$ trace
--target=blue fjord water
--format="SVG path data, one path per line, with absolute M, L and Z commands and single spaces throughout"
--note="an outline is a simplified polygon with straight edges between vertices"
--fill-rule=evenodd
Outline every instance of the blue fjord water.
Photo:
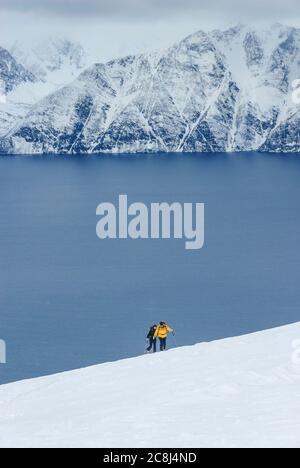
M 178 346 L 251 332 L 300 320 L 300 215 L 300 155 L 268 155 L 252 154 L 211 154 L 72 157 L 0 157 L 0 337 L 7 342 L 7 365 L 0 365 L 0 383 L 43 375 L 136 355 L 143 353 L 147 327 L 158 320 L 165 320 L 176 329 L 175 340 L 170 337 L 169 345 Z M 182 240 L 120 240 L 100 241 L 96 236 L 96 206 L 103 201 L 117 202 L 118 194 L 128 194 L 130 202 L 204 202 L 206 206 L 206 245 L 201 251 L 186 251 Z

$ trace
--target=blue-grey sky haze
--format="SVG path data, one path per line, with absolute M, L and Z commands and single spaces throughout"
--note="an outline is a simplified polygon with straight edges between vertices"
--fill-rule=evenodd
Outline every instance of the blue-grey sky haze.
M 299 0 L 293 0 L 196 0 L 1 0 L 1 10 L 8 10 L 20 12 L 45 13 L 46 14 L 87 17 L 91 16 L 93 17 L 97 16 L 116 19 L 120 18 L 132 20 L 140 19 L 168 17 L 182 13 L 207 11 L 217 15 L 223 14 L 230 15 L 230 13 L 246 16 L 250 19 L 259 18 L 263 15 L 269 15 L 274 17 L 277 15 L 294 16 L 299 9 Z
M 0 44 L 5 46 L 18 39 L 27 40 L 31 38 L 35 40 L 41 36 L 57 34 L 75 39 L 82 43 L 94 54 L 103 60 L 129 53 L 135 53 L 151 48 L 165 47 L 177 40 L 199 29 L 210 30 L 216 28 L 224 28 L 240 23 L 270 24 L 278 21 L 295 26 L 300 26 L 300 15 L 299 0 L 0 0 Z

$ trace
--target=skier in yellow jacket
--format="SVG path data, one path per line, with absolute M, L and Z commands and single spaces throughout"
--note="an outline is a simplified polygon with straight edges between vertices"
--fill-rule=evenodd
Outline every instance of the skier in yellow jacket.
M 165 322 L 160 322 L 160 323 L 156 330 L 154 334 L 154 338 L 156 338 L 158 337 L 160 341 L 160 349 L 161 351 L 165 351 L 166 349 L 166 344 L 168 333 L 174 333 L 173 329 L 168 326 Z

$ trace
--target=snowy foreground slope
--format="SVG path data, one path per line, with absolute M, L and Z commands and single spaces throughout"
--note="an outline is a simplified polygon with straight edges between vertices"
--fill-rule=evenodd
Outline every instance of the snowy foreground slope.
M 300 29 L 276 24 L 266 29 L 240 26 L 224 31 L 196 32 L 165 50 L 120 58 L 104 64 L 100 63 L 91 64 L 91 59 L 80 46 L 66 41 L 52 41 L 40 44 L 28 52 L 16 43 L 8 52 L 0 48 L 0 79 L 15 85 L 6 89 L 7 97 L 6 103 L 0 106 L 0 153 L 56 153 L 181 152 L 261 151 L 268 152 L 300 152 L 300 107 L 292 100 L 294 79 L 300 79 Z M 14 73 L 7 73 L 15 59 Z
M 300 323 L 290 326 L 246 336 L 172 350 L 166 353 L 150 355 L 32 380 L 0 386 L 0 447 L 163 447 L 300 447 L 300 366 L 297 362 L 297 353 L 293 355 L 293 343 L 300 338 Z

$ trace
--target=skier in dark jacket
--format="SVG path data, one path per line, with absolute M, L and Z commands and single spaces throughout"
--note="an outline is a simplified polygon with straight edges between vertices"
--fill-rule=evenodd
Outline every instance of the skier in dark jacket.
M 146 349 L 147 352 L 150 352 L 153 347 L 154 354 L 156 351 L 156 344 L 157 340 L 156 337 L 154 337 L 157 327 L 157 325 L 153 325 L 150 329 L 148 333 L 147 338 L 149 341 L 149 345 Z

